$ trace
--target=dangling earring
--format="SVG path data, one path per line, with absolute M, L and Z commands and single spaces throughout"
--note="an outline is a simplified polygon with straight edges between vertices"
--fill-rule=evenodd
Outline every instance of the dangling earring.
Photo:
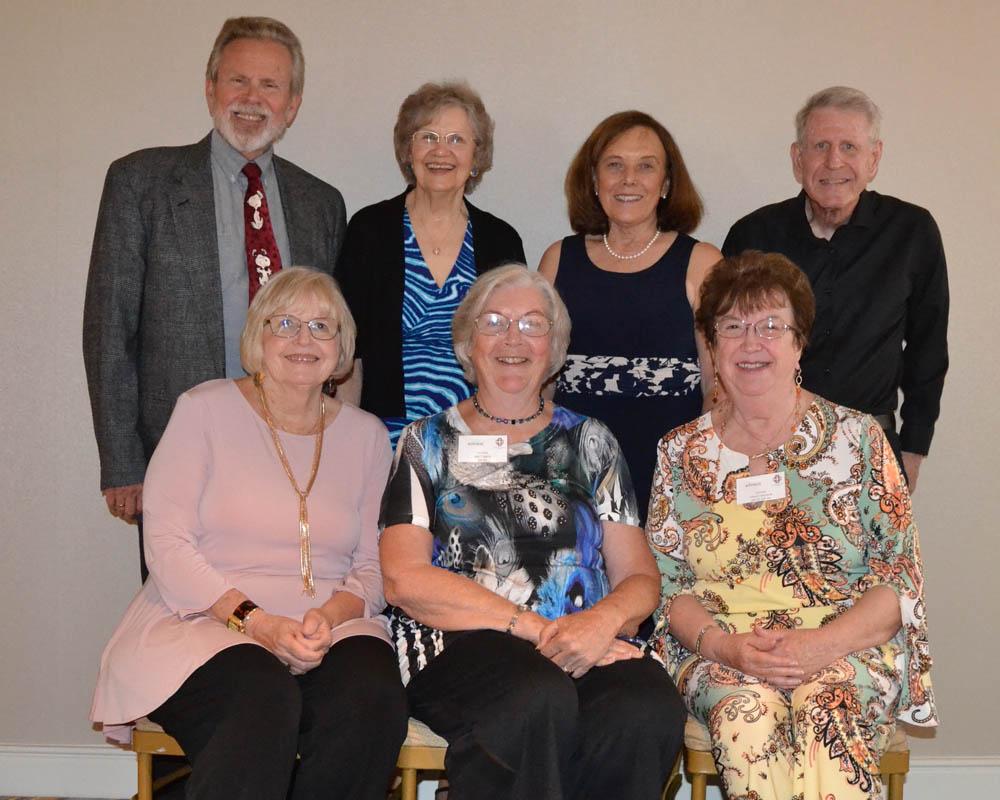
M 718 404 L 720 397 L 720 387 L 722 387 L 722 381 L 717 369 L 713 364 L 714 381 L 713 382 L 713 390 L 711 398 L 711 402 L 713 406 Z
M 720 398 L 720 388 L 722 384 L 715 359 L 714 354 L 714 350 L 709 344 L 709 355 L 711 362 L 713 373 L 713 388 L 711 398 L 711 403 L 713 407 L 717 404 Z
M 794 377 L 794 381 L 796 388 L 796 403 L 801 398 L 803 378 L 801 368 L 797 364 Z
M 664 185 L 661 195 L 661 199 L 666 199 L 668 194 L 669 188 L 669 182 Z

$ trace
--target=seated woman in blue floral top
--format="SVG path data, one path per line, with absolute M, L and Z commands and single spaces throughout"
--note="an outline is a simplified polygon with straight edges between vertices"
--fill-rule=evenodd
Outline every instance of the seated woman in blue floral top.
M 478 279 L 454 316 L 455 353 L 477 391 L 471 398 L 405 428 L 383 504 L 381 551 L 386 596 L 394 606 L 390 624 L 413 713 L 449 741 L 446 763 L 453 798 L 657 798 L 676 756 L 685 713 L 675 688 L 641 641 L 630 638 L 659 600 L 658 572 L 640 529 L 631 479 L 614 437 L 603 424 L 542 400 L 541 385 L 562 366 L 569 334 L 569 316 L 549 282 L 519 265 L 507 265 Z

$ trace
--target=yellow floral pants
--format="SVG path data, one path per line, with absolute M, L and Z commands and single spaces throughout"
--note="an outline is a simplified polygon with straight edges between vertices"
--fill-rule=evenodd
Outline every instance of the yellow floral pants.
M 708 727 L 713 745 L 713 756 L 729 800 L 846 800 L 850 798 L 881 798 L 882 783 L 877 774 L 878 763 L 889 742 L 894 726 L 894 706 L 899 693 L 899 678 L 880 648 L 872 648 L 838 660 L 792 691 L 777 689 L 760 680 L 702 658 L 694 658 L 683 669 L 679 686 L 691 714 Z

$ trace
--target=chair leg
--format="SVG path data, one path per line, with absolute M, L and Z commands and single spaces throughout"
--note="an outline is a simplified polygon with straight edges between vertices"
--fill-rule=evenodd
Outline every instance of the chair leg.
M 152 754 L 139 752 L 137 756 L 138 784 L 138 792 L 136 796 L 137 800 L 153 800 Z
M 674 800 L 682 782 L 680 771 L 682 760 L 682 755 L 679 751 L 677 757 L 673 765 L 670 773 L 665 783 L 662 791 L 660 800 Z
M 707 775 L 696 773 L 690 775 L 691 792 L 690 794 L 691 800 L 706 800 L 707 784 Z
M 903 800 L 904 774 L 900 773 L 886 775 L 887 793 L 887 800 Z
M 417 769 L 405 768 L 400 770 L 401 776 L 401 791 L 400 796 L 401 800 L 417 800 Z

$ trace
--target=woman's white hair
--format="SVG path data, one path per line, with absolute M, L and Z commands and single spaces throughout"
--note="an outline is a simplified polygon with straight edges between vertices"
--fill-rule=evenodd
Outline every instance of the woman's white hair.
M 467 379 L 474 384 L 478 381 L 469 353 L 476 333 L 475 321 L 485 311 L 491 294 L 497 289 L 529 287 L 536 289 L 544 300 L 547 307 L 546 315 L 553 323 L 549 336 L 549 362 L 546 379 L 556 373 L 562 366 L 565 360 L 570 336 L 571 326 L 569 314 L 557 291 L 548 280 L 538 273 L 519 263 L 508 263 L 486 272 L 477 279 L 459 306 L 453 318 L 452 327 L 454 351 Z

